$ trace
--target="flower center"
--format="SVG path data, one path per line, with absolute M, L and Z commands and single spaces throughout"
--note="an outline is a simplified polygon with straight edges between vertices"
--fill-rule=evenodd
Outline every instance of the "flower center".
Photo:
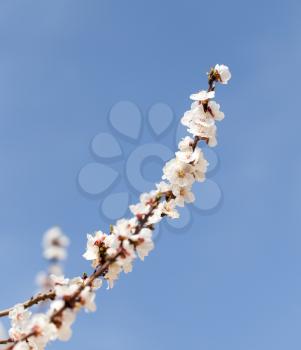
M 185 173 L 184 170 L 180 169 L 182 170 L 180 170 L 177 172 L 178 176 L 178 177 L 183 178 L 185 177 Z

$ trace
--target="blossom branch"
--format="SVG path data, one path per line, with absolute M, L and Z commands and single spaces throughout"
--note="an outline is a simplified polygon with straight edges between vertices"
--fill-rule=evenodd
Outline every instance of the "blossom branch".
M 43 291 L 32 297 L 28 300 L 22 303 L 24 310 L 45 301 L 54 300 L 56 295 L 53 289 L 52 281 L 49 276 L 50 274 L 58 275 L 62 275 L 62 269 L 59 263 L 67 257 L 67 253 L 66 249 L 69 244 L 69 240 L 67 236 L 65 236 L 59 227 L 53 227 L 45 232 L 43 239 L 43 254 L 44 258 L 50 262 L 49 270 L 47 274 L 44 272 L 40 272 L 37 277 L 37 281 L 39 285 L 43 290 Z M 3 317 L 8 316 L 14 307 L 13 307 L 0 311 L 0 318 Z
M 212 99 L 215 94 L 215 82 L 226 84 L 231 76 L 229 69 L 223 65 L 217 65 L 209 71 L 208 80 L 208 91 L 204 90 L 190 96 L 193 101 L 190 110 L 186 112 L 181 120 L 182 124 L 186 126 L 194 138 L 187 136 L 179 142 L 179 148 L 175 157 L 166 163 L 163 169 L 163 181 L 156 185 L 158 189 L 140 195 L 140 203 L 129 206 L 134 216 L 130 219 L 120 219 L 115 225 L 110 227 L 110 235 L 99 231 L 92 235 L 88 235 L 87 248 L 83 258 L 92 261 L 94 271 L 89 277 L 85 276 L 72 279 L 66 279 L 62 276 L 51 276 L 54 287 L 55 299 L 50 305 L 49 311 L 45 314 L 38 314 L 31 316 L 30 312 L 25 310 L 24 305 L 18 305 L 9 312 L 9 316 L 12 320 L 12 327 L 9 334 L 13 342 L 6 350 L 29 350 L 33 348 L 43 349 L 49 341 L 57 339 L 68 340 L 71 335 L 71 326 L 75 319 L 78 311 L 83 307 L 88 311 L 95 311 L 95 290 L 101 287 L 103 279 L 108 281 L 109 288 L 113 287 L 121 272 L 127 273 L 132 271 L 133 260 L 138 256 L 142 261 L 154 247 L 152 239 L 152 233 L 155 224 L 159 223 L 163 217 L 178 218 L 179 214 L 177 208 L 193 201 L 192 185 L 196 181 L 204 181 L 208 163 L 204 158 L 202 150 L 196 146 L 203 139 L 211 148 L 217 144 L 215 121 L 223 120 L 224 114 L 219 110 L 220 106 Z
M 20 304 L 25 308 L 23 309 L 25 309 L 29 308 L 42 302 L 44 302 L 50 300 L 54 300 L 56 296 L 56 294 L 54 290 L 48 290 L 50 291 L 44 293 L 40 293 L 37 295 L 32 297 L 26 301 Z M 140 224 L 141 225 L 137 225 L 136 232 L 136 234 L 138 234 L 150 215 L 151 215 L 152 211 L 150 211 L 143 219 Z M 3 317 L 8 316 L 10 312 L 15 308 L 13 307 L 6 309 L 0 311 L 0 318 Z M 93 280 L 92 281 L 96 278 L 102 275 L 102 271 L 96 269 L 95 273 L 88 278 Z M 86 283 L 86 285 L 91 285 L 88 283 Z M 93 279 L 94 274 L 96 275 Z M 0 339 L 0 343 L 1 345 L 1 341 Z M 46 235 L 47 237 L 47 232 Z M 110 259 L 113 260 L 115 259 Z
M 70 296 L 65 298 L 64 303 L 59 309 L 54 312 L 50 318 L 50 322 L 60 328 L 62 322 L 61 318 L 63 314 L 66 309 L 73 309 L 78 301 L 81 302 L 78 299 L 83 291 L 86 287 L 92 287 L 95 280 L 99 277 L 103 276 L 106 272 L 111 264 L 115 262 L 118 257 L 122 255 L 122 249 L 120 249 L 113 257 L 109 257 L 104 264 L 95 269 L 91 275 L 85 279 L 85 283 L 82 283 L 74 293 Z M 12 343 L 6 350 L 12 350 L 16 345 L 28 341 L 32 337 L 39 336 L 39 330 L 37 330 L 24 335 L 19 339 L 15 341 L 11 339 L 4 340 L 2 344 Z M 161 198 L 161 197 L 157 197 L 154 203 L 151 207 L 148 213 L 141 219 L 139 223 L 136 227 L 134 235 L 138 235 L 139 233 L 144 227 L 148 219 L 152 214 L 155 209 L 158 205 Z M 55 292 L 52 292 L 54 295 L 55 297 Z
M 14 341 L 10 338 L 8 338 L 6 339 L 0 340 L 0 345 L 5 345 Z
M 43 255 L 46 260 L 50 262 L 47 274 L 43 271 L 38 273 L 37 278 L 37 282 L 40 288 L 41 288 L 41 292 L 22 303 L 24 309 L 26 309 L 43 302 L 54 300 L 56 295 L 53 289 L 54 286 L 50 277 L 53 274 L 58 276 L 63 274 L 62 269 L 60 262 L 65 259 L 66 259 L 67 255 L 66 249 L 69 245 L 69 241 L 68 237 L 63 234 L 62 230 L 58 227 L 53 227 L 48 230 L 44 234 L 42 243 L 43 249 Z M 14 307 L 0 311 L 0 318 L 3 317 L 8 316 Z
M 24 308 L 25 309 L 29 308 L 44 301 L 50 300 L 54 300 L 56 295 L 54 291 L 53 290 L 49 290 L 51 291 L 44 293 L 40 293 L 37 295 L 32 297 L 26 301 L 22 303 L 22 304 Z M 4 317 L 9 315 L 9 313 L 15 308 L 13 307 L 0 311 L 0 317 Z

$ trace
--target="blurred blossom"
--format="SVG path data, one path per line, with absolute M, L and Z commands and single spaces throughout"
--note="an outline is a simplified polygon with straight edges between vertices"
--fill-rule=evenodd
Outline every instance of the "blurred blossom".
M 54 227 L 46 231 L 46 232 L 43 239 L 43 250 L 44 248 L 43 254 L 46 260 L 65 260 L 67 256 L 67 252 L 66 249 L 69 245 L 69 241 L 68 237 L 63 234 L 62 230 L 58 227 Z

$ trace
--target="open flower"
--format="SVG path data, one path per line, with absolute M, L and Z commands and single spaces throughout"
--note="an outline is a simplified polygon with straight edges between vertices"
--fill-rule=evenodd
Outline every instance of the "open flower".
M 30 321 L 28 328 L 31 332 L 35 334 L 35 336 L 28 339 L 28 342 L 30 349 L 44 349 L 47 343 L 56 339 L 57 337 L 57 328 L 50 320 L 49 316 L 42 314 L 35 314 Z
M 66 250 L 69 244 L 69 240 L 68 237 L 63 234 L 62 230 L 58 227 L 54 227 L 45 232 L 43 240 L 44 257 L 49 260 L 62 260 L 66 259 L 67 255 Z
M 179 142 L 178 147 L 180 151 L 184 152 L 192 149 L 192 145 L 194 142 L 194 141 L 191 137 L 187 136 L 183 138 L 181 138 L 183 139 Z
M 138 216 L 147 214 L 150 208 L 151 207 L 147 204 L 143 203 L 137 203 L 139 204 L 131 205 L 129 206 L 130 210 L 134 215 Z
M 169 217 L 173 219 L 175 219 L 179 218 L 179 213 L 176 209 L 176 204 L 175 200 L 172 199 L 172 200 L 161 202 L 163 203 L 160 203 L 159 207 L 162 212 L 162 214 L 164 214 Z
M 25 334 L 26 334 L 29 321 L 32 314 L 29 310 L 26 310 L 22 304 L 18 304 L 14 306 L 14 307 L 9 313 L 9 317 L 11 320 L 11 327 L 9 330 L 9 334 L 10 338 L 16 341 L 21 340 L 24 335 Z
M 57 297 L 64 297 L 73 295 L 73 294 L 84 282 L 82 278 L 81 277 L 77 277 L 70 280 L 66 279 L 62 276 L 57 276 L 54 275 L 50 276 L 53 281 L 54 287 L 54 289 Z
M 152 232 L 150 229 L 144 228 L 140 231 L 140 233 L 131 237 L 131 240 L 135 242 L 136 250 L 138 255 L 141 260 L 144 260 L 145 257 L 148 256 L 149 252 L 154 249 L 154 244 L 152 238 Z
M 166 163 L 166 164 L 163 169 L 164 174 L 162 178 L 168 180 L 172 185 L 176 184 L 180 186 L 188 186 L 192 184 L 194 180 L 194 178 L 192 174 L 193 169 L 191 165 L 180 161 L 175 158 Z
M 162 181 L 160 183 L 156 184 L 156 187 L 158 191 L 158 193 L 166 193 L 170 191 L 171 189 L 171 185 L 169 183 Z
M 224 119 L 224 114 L 221 110 L 220 112 L 220 105 L 214 101 L 209 101 L 208 104 L 208 109 L 207 113 L 210 113 L 216 121 L 220 121 Z
M 188 130 L 188 132 L 205 140 L 207 140 L 207 144 L 211 147 L 215 147 L 217 145 L 216 132 L 216 128 L 215 124 L 210 125 L 206 125 L 203 123 L 193 123 Z
M 207 168 L 209 164 L 207 160 L 204 157 L 202 152 L 197 162 L 195 164 L 194 162 L 193 173 L 195 180 L 195 181 L 202 182 L 205 180 L 206 176 Z
M 160 207 L 156 207 L 158 208 L 154 209 L 152 214 L 148 219 L 147 224 L 149 225 L 153 225 L 159 223 L 162 219 L 162 209 L 161 211 Z
M 193 94 L 190 95 L 190 99 L 195 101 L 199 101 L 201 102 L 206 101 L 212 98 L 214 98 L 215 94 L 214 90 L 209 92 L 205 90 L 202 90 L 197 93 Z
M 207 140 L 208 145 L 213 147 L 216 143 L 216 132 L 215 119 L 211 110 L 207 108 L 205 112 L 203 105 L 198 105 L 200 104 L 193 103 L 190 110 L 183 115 L 181 122 L 184 126 L 188 127 L 188 132 L 195 136 Z M 213 103 L 211 105 L 218 118 L 222 117 L 220 113 L 218 113 L 219 109 L 218 110 L 218 105 Z M 213 101 L 209 101 L 208 105 Z
M 113 288 L 114 284 L 114 282 L 118 279 L 119 275 L 120 274 L 122 270 L 121 266 L 117 263 L 113 263 L 109 265 L 108 271 L 104 277 L 108 282 L 108 286 L 109 288 Z
M 97 307 L 96 308 L 95 299 L 96 295 L 95 292 L 92 291 L 91 287 L 85 287 L 80 296 L 81 298 L 81 303 L 84 307 L 86 311 L 95 312 Z
M 107 236 L 106 234 L 101 231 L 97 231 L 93 237 L 90 233 L 87 236 L 87 246 L 86 251 L 83 255 L 83 257 L 87 260 L 93 260 L 97 261 L 99 259 L 100 255 L 100 247 L 104 242 Z
M 68 308 L 67 309 L 63 311 L 61 316 L 61 320 L 62 321 L 57 324 L 57 336 L 59 340 L 63 341 L 67 341 L 71 338 L 72 334 L 72 330 L 71 327 L 74 322 L 76 318 L 76 312 L 74 309 Z M 64 304 L 64 300 L 56 300 L 51 303 L 50 308 L 48 312 L 48 315 L 52 316 L 51 315 L 61 309 L 61 308 Z
M 28 343 L 24 341 L 22 341 L 18 343 L 14 348 L 16 350 L 30 350 L 30 347 Z
M 174 194 L 175 198 L 175 202 L 177 206 L 184 207 L 185 203 L 192 203 L 195 199 L 195 197 L 191 190 L 191 187 L 181 187 L 177 185 L 174 185 L 172 189 L 172 193 Z
M 231 73 L 228 67 L 227 66 L 222 64 L 223 65 L 216 64 L 215 69 L 214 67 L 215 71 L 219 74 L 217 74 L 219 82 L 223 84 L 227 84 L 231 77 Z
M 191 149 L 193 148 L 191 146 L 190 148 L 184 151 L 180 151 L 176 152 L 176 158 L 182 162 L 190 164 L 198 161 L 201 156 L 202 158 L 202 152 L 199 148 L 195 148 L 195 150 Z

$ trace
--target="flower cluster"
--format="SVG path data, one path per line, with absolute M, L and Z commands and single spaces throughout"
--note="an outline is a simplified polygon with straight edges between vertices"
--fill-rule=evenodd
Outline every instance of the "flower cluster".
M 210 72 L 208 77 L 209 87 L 207 91 L 201 91 L 190 96 L 193 102 L 190 110 L 183 115 L 182 122 L 194 137 L 187 136 L 180 141 L 175 157 L 166 163 L 163 169 L 162 181 L 156 185 L 156 189 L 148 193 L 141 194 L 139 203 L 130 206 L 133 218 L 119 220 L 116 224 L 111 226 L 108 234 L 100 231 L 87 235 L 87 246 L 83 257 L 91 262 L 94 271 L 89 277 L 85 275 L 72 279 L 67 279 L 62 276 L 54 275 L 50 276 L 54 299 L 51 303 L 47 313 L 33 315 L 20 304 L 15 306 L 9 314 L 12 322 L 12 326 L 9 332 L 12 344 L 8 349 L 26 350 L 33 349 L 42 350 L 48 342 L 56 339 L 67 340 L 71 337 L 71 326 L 74 321 L 79 310 L 83 308 L 87 311 L 96 311 L 95 291 L 101 287 L 103 279 L 108 282 L 108 287 L 112 288 L 121 272 L 127 273 L 132 271 L 133 263 L 136 258 L 144 259 L 154 248 L 152 237 L 154 225 L 158 223 L 166 216 L 174 219 L 180 217 L 177 208 L 194 201 L 192 190 L 193 183 L 197 181 L 204 181 L 208 164 L 202 151 L 198 146 L 199 141 L 204 140 L 211 146 L 216 145 L 216 127 L 215 122 L 223 119 L 224 115 L 220 110 L 220 106 L 212 99 L 215 95 L 215 82 L 226 84 L 231 76 L 228 67 L 221 65 L 216 65 Z M 68 239 L 56 230 L 49 230 L 44 239 L 45 258 L 56 261 L 65 257 L 64 249 L 68 244 Z
M 66 248 L 67 248 L 69 244 L 69 241 L 68 236 L 67 238 L 59 227 L 54 227 L 50 229 L 44 234 L 43 243 L 42 242 L 44 252 L 43 253 L 45 259 L 50 260 L 58 261 L 65 260 L 67 256 Z
M 9 317 L 11 320 L 11 327 L 9 331 L 10 339 L 16 343 L 15 349 L 20 350 L 29 350 L 34 349 L 43 350 L 48 342 L 58 339 L 66 342 L 71 337 L 72 333 L 71 326 L 75 320 L 77 312 L 82 308 L 88 311 L 96 311 L 95 296 L 95 291 L 101 287 L 102 283 L 102 279 L 95 279 L 92 285 L 86 284 L 85 278 L 78 277 L 70 280 L 60 276 L 51 275 L 53 282 L 56 299 L 50 305 L 49 311 L 45 314 L 43 313 L 33 314 L 21 304 L 17 304 L 9 313 Z M 81 292 L 77 298 L 71 302 L 72 296 L 77 292 L 80 287 Z M 69 300 L 71 306 L 58 313 Z
M 110 234 L 106 234 L 100 231 L 96 232 L 94 236 L 90 235 L 87 236 L 88 239 L 86 252 L 83 256 L 88 260 L 92 260 L 92 266 L 95 268 L 102 265 L 108 260 L 112 260 L 112 262 L 108 267 L 104 277 L 108 282 L 108 286 L 112 288 L 121 271 L 127 273 L 132 271 L 132 263 L 136 256 L 143 260 L 154 247 L 151 237 L 152 233 L 151 229 L 146 227 L 137 232 L 137 228 L 139 225 L 139 219 L 137 216 L 129 220 L 123 219 L 118 221 L 115 226 L 112 226 Z M 147 214 L 139 214 L 141 217 Z
M 217 129 L 214 121 L 221 121 L 224 117 L 224 113 L 220 111 L 220 105 L 214 101 L 211 100 L 215 95 L 214 87 L 208 91 L 202 90 L 197 93 L 191 95 L 190 98 L 194 101 L 191 106 L 190 110 L 186 112 L 181 120 L 182 124 L 188 128 L 188 132 L 194 136 L 206 141 L 209 146 L 213 147 L 217 145 L 216 132 Z M 218 81 L 226 85 L 231 76 L 231 74 L 227 66 L 217 64 L 214 69 L 211 70 L 209 74 L 209 81 Z
M 214 79 L 223 84 L 227 84 L 228 82 L 231 78 L 231 73 L 228 67 L 227 66 L 222 64 L 223 65 L 216 64 L 216 65 L 211 71 L 212 78 L 210 77 L 208 78 Z
M 36 278 L 36 282 L 41 292 L 46 292 L 54 287 L 53 282 L 50 276 L 53 275 L 59 276 L 63 274 L 63 270 L 61 262 L 66 259 L 67 255 L 67 248 L 70 242 L 69 239 L 62 231 L 59 227 L 53 227 L 48 230 L 44 234 L 42 243 L 43 251 L 43 255 L 45 259 L 49 261 L 48 271 L 41 271 L 37 274 Z
M 176 207 L 182 207 L 187 203 L 193 202 L 195 198 L 192 192 L 192 184 L 197 181 L 201 182 L 205 180 L 208 164 L 201 149 L 197 145 L 199 140 L 205 140 L 209 146 L 217 145 L 216 136 L 216 127 L 215 122 L 224 119 L 224 113 L 220 111 L 220 105 L 211 99 L 215 96 L 214 82 L 227 83 L 231 76 L 229 69 L 223 65 L 217 65 L 209 72 L 209 87 L 208 91 L 203 90 L 190 96 L 193 101 L 191 109 L 184 114 L 181 121 L 195 138 L 187 136 L 180 141 L 175 157 L 166 163 L 163 170 L 162 182 L 156 185 L 156 190 L 141 194 L 139 203 L 130 206 L 130 210 L 135 215 L 130 219 L 123 219 L 118 221 L 116 225 L 111 227 L 111 233 L 107 234 L 100 231 L 96 232 L 94 236 L 89 234 L 86 253 L 82 256 L 88 260 L 92 260 L 92 266 L 96 268 L 103 265 L 108 259 L 112 260 L 104 276 L 111 288 L 122 271 L 126 273 L 131 272 L 134 259 L 138 257 L 144 259 L 154 247 L 152 236 L 153 226 L 162 220 L 165 215 L 173 219 L 180 217 Z
M 15 349 L 20 350 L 39 349 L 43 349 L 48 342 L 55 339 L 56 328 L 55 325 L 49 322 L 49 316 L 44 314 L 37 314 L 33 315 L 30 311 L 24 309 L 24 305 L 18 304 L 14 308 L 9 314 L 9 318 L 11 319 L 11 324 L 12 326 L 9 331 L 10 338 L 14 341 L 18 341 L 18 343 L 15 347 Z M 34 335 L 28 339 L 27 342 L 22 342 L 23 337 L 28 334 Z

